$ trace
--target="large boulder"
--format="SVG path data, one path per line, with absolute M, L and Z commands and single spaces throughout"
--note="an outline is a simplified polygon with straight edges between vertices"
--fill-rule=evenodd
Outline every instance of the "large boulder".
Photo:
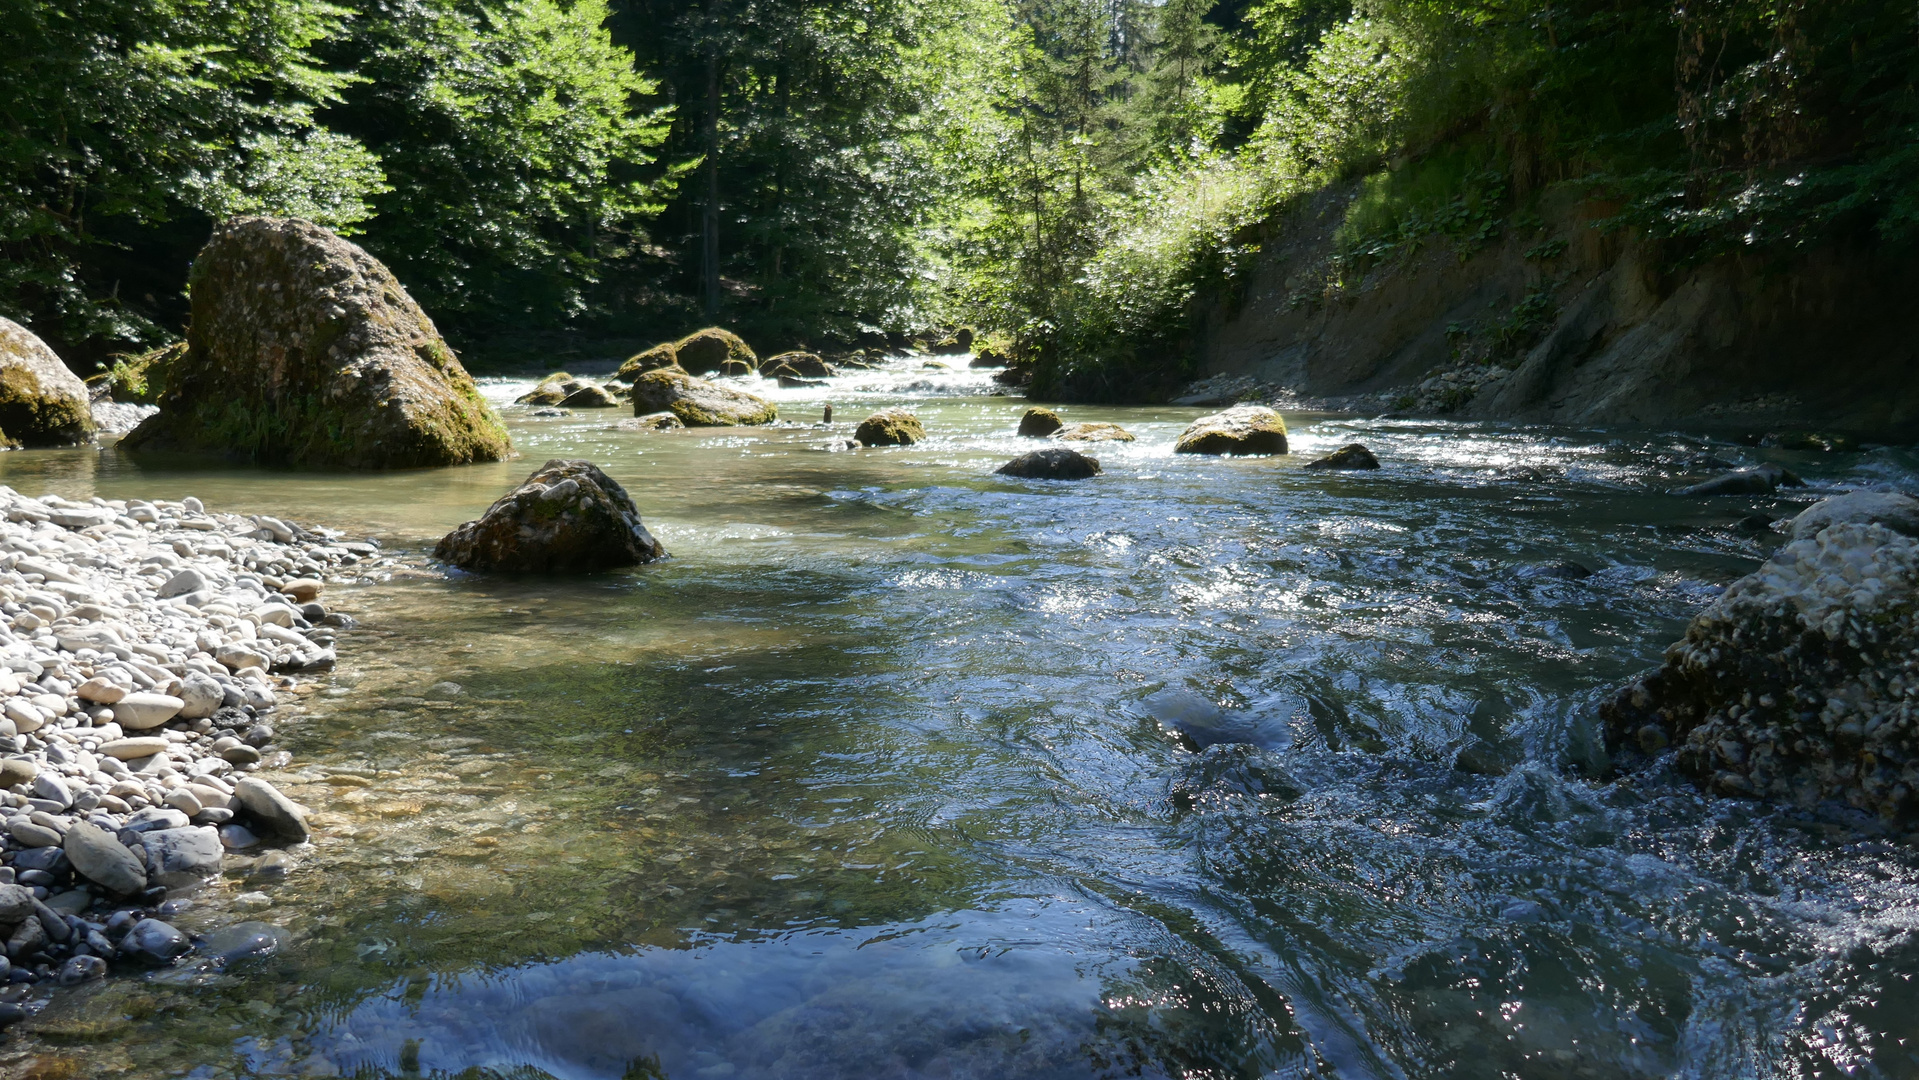
M 631 382 L 647 372 L 664 368 L 675 368 L 679 366 L 674 343 L 668 342 L 656 345 L 627 359 L 618 370 L 615 378 L 624 382 Z
M 639 512 L 623 488 L 590 462 L 579 460 L 550 460 L 518 487 L 494 503 L 479 520 L 466 522 L 440 540 L 434 556 L 467 570 L 527 573 L 589 571 L 643 564 L 662 557 L 666 551 L 643 525 Z
M 192 318 L 186 353 L 171 363 L 159 413 L 145 421 L 119 444 L 131 450 L 205 452 L 266 464 L 367 468 L 438 466 L 504 459 L 511 450 L 505 429 L 432 323 L 385 266 L 357 246 L 318 226 L 300 219 L 248 217 L 222 224 L 194 262 L 191 277 Z
M 717 328 L 706 328 L 693 333 L 675 343 L 674 348 L 679 366 L 690 374 L 707 374 L 721 371 L 729 360 L 741 362 L 750 370 L 758 368 L 757 358 L 753 351 L 741 338 L 729 331 Z
M 1065 426 L 1057 413 L 1049 408 L 1037 407 L 1029 407 L 1022 416 L 1017 429 L 1017 434 L 1026 437 L 1047 437 L 1059 431 Z
M 777 419 L 777 409 L 772 403 L 756 395 L 696 378 L 679 369 L 659 369 L 642 375 L 634 382 L 631 392 L 636 417 L 661 412 L 671 412 L 687 426 L 727 426 L 769 424 Z
M 68 445 L 89 439 L 95 431 L 87 387 L 40 338 L 18 324 L 0 317 L 0 444 L 17 447 Z
M 1784 547 L 1757 571 L 1730 586 L 1690 623 L 1683 638 L 1668 649 L 1663 666 L 1622 689 L 1600 709 L 1609 745 L 1627 754 L 1657 755 L 1671 745 L 1678 770 L 1722 794 L 1764 796 L 1808 804 L 1832 798 L 1907 823 L 1919 808 L 1919 697 L 1913 672 L 1919 664 L 1919 542 L 1877 524 L 1839 523 Z
M 1076 480 L 1089 478 L 1102 472 L 1099 461 L 1070 448 L 1050 447 L 1021 454 L 995 470 L 998 474 L 1029 479 Z
M 857 426 L 854 437 L 863 446 L 910 445 L 924 440 L 926 436 L 922 424 L 911 411 L 901 408 L 888 408 L 876 412 L 865 419 Z
M 1213 455 L 1249 455 L 1284 454 L 1288 452 L 1287 433 L 1283 419 L 1275 410 L 1261 406 L 1242 405 L 1197 419 L 1179 436 L 1174 453 Z
M 1793 540 L 1809 539 L 1832 525 L 1849 522 L 1858 524 L 1875 523 L 1907 536 L 1919 536 L 1919 499 L 1896 493 L 1860 491 L 1824 499 L 1798 514 L 1790 523 L 1790 535 Z
M 759 374 L 771 377 L 784 374 L 794 377 L 816 379 L 829 377 L 836 374 L 836 370 L 817 354 L 801 351 L 791 351 L 776 355 L 762 362 L 759 367 Z

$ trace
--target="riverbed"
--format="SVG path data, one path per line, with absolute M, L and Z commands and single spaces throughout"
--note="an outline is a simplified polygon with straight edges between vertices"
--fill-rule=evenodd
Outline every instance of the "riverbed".
M 364 476 L 129 461 L 110 447 L 0 454 L 0 482 L 32 495 L 179 498 L 343 529 L 412 556 L 407 569 L 327 592 L 362 624 L 280 734 L 296 761 L 274 781 L 314 810 L 315 842 L 284 881 L 224 883 L 199 900 L 203 929 L 250 918 L 287 929 L 279 952 L 62 991 L 0 1049 L 0 1076 L 641 1078 L 958 1077 L 1900 1077 L 1918 1072 L 1919 858 L 1868 822 L 1708 797 L 1661 771 L 1610 778 L 1592 723 L 1597 701 L 1658 658 L 1696 609 L 1779 543 L 1747 518 L 1780 519 L 1836 488 L 1919 482 L 1906 450 L 1813 454 L 1755 450 L 1690 434 L 1532 428 L 1296 413 L 1288 458 L 1175 458 L 1173 439 L 1203 409 L 1063 407 L 1066 420 L 1121 423 L 1138 441 L 1092 447 L 1105 472 L 1081 484 L 1009 480 L 991 469 L 1034 443 L 1013 433 L 1026 401 L 997 395 L 986 372 L 925 369 L 918 358 L 799 389 L 742 380 L 779 401 L 778 427 L 619 432 L 620 409 L 540 418 L 510 403 L 529 383 L 488 380 L 522 457 L 506 464 Z M 501 579 L 444 573 L 426 558 L 433 541 L 554 457 L 589 458 L 625 486 L 672 558 L 630 571 L 576 578 Z M 1682 500 L 1667 489 L 1760 459 L 1785 463 L 1813 486 L 1764 497 Z M 930 437 L 913 447 L 847 450 L 857 420 L 888 404 L 914 407 Z M 1356 440 L 1386 463 L 1369 474 L 1306 471 L 1305 461 Z M 1224 728 L 1257 748 L 1199 748 Z M 242 890 L 268 893 L 263 911 L 231 907 Z

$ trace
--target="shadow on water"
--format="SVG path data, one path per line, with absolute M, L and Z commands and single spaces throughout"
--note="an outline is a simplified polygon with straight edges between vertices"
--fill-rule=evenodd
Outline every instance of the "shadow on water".
M 1706 503 L 1665 496 L 1711 456 L 1754 453 L 1679 437 L 1309 417 L 1295 423 L 1293 459 L 1201 462 L 1169 454 L 1192 409 L 1071 409 L 1071 418 L 1125 423 L 1140 441 L 1096 447 L 1106 473 L 1078 486 L 1007 480 L 989 470 L 1031 443 L 1011 434 L 1023 403 L 971 396 L 976 375 L 906 372 L 838 393 L 844 424 L 653 436 L 611 430 L 609 414 L 509 419 L 526 459 L 504 465 L 361 477 L 148 467 L 100 450 L 0 455 L 0 480 L 28 492 L 177 495 L 369 532 L 415 556 L 549 456 L 590 456 L 626 485 L 675 558 L 631 572 L 560 581 L 403 573 L 328 593 L 366 626 L 342 641 L 340 668 L 283 727 L 297 759 L 276 781 L 315 810 L 316 842 L 283 883 L 232 877 L 200 898 L 202 929 L 243 917 L 288 928 L 279 952 L 60 993 L 0 1057 L 2 1075 L 478 1077 L 567 1080 L 649 1077 L 1584 1077 L 1912 1075 L 1917 865 L 1905 846 L 1836 819 L 1706 797 L 1658 772 L 1607 781 L 1589 721 L 1596 699 L 1659 656 L 1692 610 L 1778 543 L 1740 520 L 1787 515 L 1820 492 Z M 935 437 L 910 449 L 835 452 L 863 408 L 911 400 Z M 1881 450 L 1792 461 L 1818 486 L 1910 481 L 1909 458 Z M 1357 438 L 1388 463 L 1378 474 L 1326 476 L 1301 462 Z M 789 416 L 816 416 L 822 390 L 782 392 Z

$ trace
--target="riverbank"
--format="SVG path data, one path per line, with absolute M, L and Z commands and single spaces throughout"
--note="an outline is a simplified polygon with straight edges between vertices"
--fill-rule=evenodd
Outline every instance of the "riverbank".
M 258 774 L 287 766 L 292 756 L 277 744 L 276 723 L 318 674 L 334 667 L 336 635 L 355 621 L 329 610 L 321 597 L 343 570 L 383 559 L 379 547 L 269 517 L 210 512 L 198 501 L 33 498 L 0 489 L 0 804 L 0 930 L 6 945 L 0 960 L 0 1024 L 24 1019 L 41 983 L 77 984 L 105 977 L 112 965 L 165 965 L 194 950 L 196 942 L 171 922 L 194 904 L 193 895 L 235 869 L 271 879 L 294 863 L 289 851 L 308 840 L 307 811 Z M 203 949 L 212 963 L 276 947 L 279 936 L 264 927 Z M 241 894 L 234 907 L 265 906 Z

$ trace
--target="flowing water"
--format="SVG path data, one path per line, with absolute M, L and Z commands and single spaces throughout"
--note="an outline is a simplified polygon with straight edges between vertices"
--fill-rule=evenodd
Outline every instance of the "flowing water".
M 508 464 L 365 477 L 129 462 L 111 448 L 0 454 L 0 481 L 32 494 L 179 497 L 370 533 L 419 567 L 327 596 L 365 622 L 285 727 L 296 765 L 277 779 L 316 811 L 317 839 L 284 882 L 221 882 L 188 919 L 205 930 L 244 917 L 287 929 L 279 952 L 62 992 L 0 1051 L 5 1076 L 654 1078 L 955 1077 L 1901 1077 L 1919 1074 L 1919 859 L 1865 823 L 1705 797 L 1661 772 L 1609 779 L 1591 725 L 1596 701 L 1657 658 L 1694 610 L 1778 542 L 1737 527 L 1743 516 L 1788 514 L 1824 486 L 1910 482 L 1915 462 L 1901 451 L 1777 456 L 1816 484 L 1781 498 L 1685 500 L 1661 492 L 1759 452 L 1688 437 L 1296 415 L 1289 459 L 1176 459 L 1172 439 L 1200 409 L 1072 407 L 1067 419 L 1123 423 L 1139 441 L 1096 447 L 1105 475 L 1076 485 L 996 478 L 1023 406 L 975 372 L 927 372 L 913 360 L 814 389 L 772 391 L 789 420 L 771 429 L 620 433 L 612 410 L 545 419 L 506 409 L 522 459 Z M 672 559 L 585 578 L 507 579 L 438 574 L 424 557 L 433 542 L 551 456 L 591 458 L 627 487 Z M 846 451 L 844 440 L 869 407 L 913 405 L 932 437 L 911 448 Z M 1376 474 L 1307 472 L 1309 457 L 1359 439 L 1388 464 Z M 527 384 L 487 385 L 505 403 Z M 811 424 L 829 399 L 840 422 Z

